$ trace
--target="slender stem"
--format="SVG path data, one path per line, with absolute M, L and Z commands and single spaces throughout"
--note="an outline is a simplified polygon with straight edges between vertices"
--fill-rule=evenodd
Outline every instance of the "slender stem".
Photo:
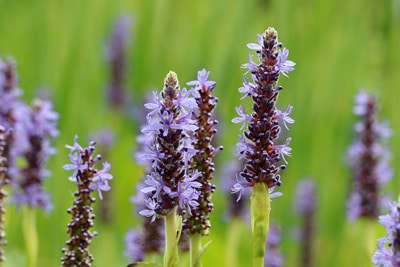
M 266 241 L 268 234 L 269 226 L 270 200 L 269 191 L 265 183 L 256 183 L 253 189 L 251 200 L 251 221 L 252 225 L 253 247 L 253 267 L 264 267 L 264 257 L 265 251 Z
M 201 244 L 202 237 L 201 234 L 197 233 L 195 234 L 190 236 L 190 266 L 193 267 L 202 267 L 201 256 L 202 245 Z
M 178 239 L 179 233 L 181 229 L 177 229 L 176 218 L 176 206 L 165 218 L 165 242 L 164 263 L 163 267 L 177 267 L 179 262 L 178 255 Z
M 27 258 L 27 262 L 26 266 L 29 267 L 36 267 L 37 265 L 38 249 L 38 241 L 36 225 L 36 211 L 34 208 L 30 207 L 24 207 L 23 233 L 25 238 Z

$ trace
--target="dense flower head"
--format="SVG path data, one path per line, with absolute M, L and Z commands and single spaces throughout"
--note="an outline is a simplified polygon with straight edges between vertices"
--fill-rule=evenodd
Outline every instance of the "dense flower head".
M 89 246 L 93 237 L 97 235 L 96 231 L 91 233 L 90 229 L 93 225 L 94 216 L 92 205 L 96 200 L 90 195 L 94 190 L 98 190 L 100 198 L 102 198 L 101 191 L 108 191 L 110 188 L 108 181 L 114 177 L 109 173 L 111 166 L 108 162 L 103 162 L 103 167 L 100 171 L 95 168 L 95 164 L 101 159 L 100 155 L 94 156 L 95 146 L 95 142 L 91 141 L 87 147 L 82 147 L 77 141 L 78 136 L 76 134 L 73 145 L 66 145 L 66 148 L 70 150 L 69 158 L 71 163 L 63 165 L 63 170 L 73 171 L 73 175 L 68 178 L 72 181 L 77 184 L 77 190 L 74 194 L 75 198 L 72 208 L 68 209 L 68 213 L 73 217 L 68 225 L 68 231 L 70 238 L 66 243 L 66 247 L 62 249 L 64 256 L 61 260 L 62 266 L 91 266 L 91 262 L 93 261 L 93 257 L 89 251 Z
M 20 151 L 26 162 L 26 166 L 20 169 L 18 177 L 13 184 L 14 190 L 14 196 L 11 201 L 19 206 L 23 204 L 33 207 L 41 207 L 49 211 L 52 207 L 50 195 L 44 191 L 43 187 L 44 179 L 50 175 L 50 172 L 44 168 L 49 156 L 55 154 L 56 150 L 51 145 L 51 138 L 57 137 L 59 133 L 57 128 L 58 114 L 53 109 L 52 102 L 39 99 L 35 99 L 31 109 L 24 109 L 24 119 L 22 124 L 22 119 L 16 124 L 14 137 L 17 142 L 22 139 L 29 141 L 25 149 Z M 22 131 L 25 137 L 21 136 Z M 17 118 L 22 115 L 16 115 Z M 24 128 L 18 127 L 23 125 Z
M 386 227 L 386 236 L 378 239 L 378 249 L 374 254 L 372 260 L 375 265 L 376 266 L 391 267 L 395 267 L 399 266 L 400 260 L 400 202 L 393 202 L 388 202 L 388 214 L 383 215 L 379 216 L 379 223 Z
M 148 162 L 149 169 L 144 182 L 147 186 L 140 190 L 149 197 L 145 202 L 145 208 L 139 212 L 142 216 L 149 217 L 154 222 L 157 217 L 167 215 L 178 205 L 180 212 L 190 211 L 198 206 L 198 194 L 194 193 L 194 189 L 198 186 L 191 178 L 190 170 L 187 166 L 188 160 L 185 156 L 186 151 L 189 149 L 187 145 L 192 143 L 191 138 L 192 133 L 198 128 L 192 118 L 194 103 L 190 93 L 185 89 L 180 89 L 176 73 L 170 71 L 166 77 L 164 83 L 164 87 L 161 93 L 153 92 L 153 103 L 144 104 L 150 111 L 147 116 L 147 124 L 142 129 L 143 136 L 142 137 L 144 150 L 137 155 L 143 155 Z
M 215 108 L 219 100 L 212 93 L 216 85 L 214 81 L 208 80 L 210 72 L 204 69 L 198 71 L 197 76 L 197 80 L 186 83 L 192 87 L 190 91 L 194 96 L 196 107 L 194 114 L 195 122 L 197 128 L 194 132 L 193 137 L 192 146 L 188 145 L 187 154 L 191 155 L 186 161 L 190 167 L 192 173 L 191 175 L 193 182 L 192 186 L 194 189 L 192 194 L 197 195 L 197 204 L 196 209 L 192 209 L 183 220 L 183 228 L 186 234 L 190 236 L 197 233 L 203 235 L 208 235 L 210 230 L 211 224 L 209 215 L 213 210 L 212 195 L 215 190 L 215 186 L 211 182 L 215 171 L 213 159 L 219 151 L 223 150 L 223 146 L 215 147 L 213 145 L 214 138 L 217 131 L 216 126 L 219 122 L 213 118 Z
M 107 92 L 107 99 L 110 105 L 115 107 L 123 104 L 126 100 L 126 93 L 124 89 L 124 81 L 126 74 L 127 66 L 126 53 L 129 41 L 130 36 L 130 32 L 132 24 L 132 20 L 130 16 L 126 15 L 122 15 L 116 18 L 114 23 L 113 30 L 107 44 L 106 49 L 106 58 L 110 66 L 110 80 Z
M 369 94 L 364 90 L 360 90 L 355 97 L 355 105 L 353 111 L 355 115 L 359 116 L 359 120 L 355 126 L 356 137 L 354 141 L 350 146 L 348 150 L 348 161 L 353 174 L 352 190 L 347 204 L 348 216 L 350 220 L 362 217 L 376 218 L 378 214 L 381 201 L 379 194 L 380 188 L 386 184 L 391 178 L 393 174 L 389 164 L 390 154 L 388 147 L 387 140 L 392 134 L 387 122 L 379 122 L 377 118 L 378 111 L 377 102 L 377 96 Z
M 252 187 L 256 183 L 265 183 L 270 188 L 281 184 L 280 173 L 286 166 L 287 162 L 285 156 L 291 156 L 291 149 L 289 145 L 291 138 L 287 138 L 285 143 L 281 145 L 276 143 L 279 137 L 281 130 L 281 123 L 288 129 L 288 124 L 294 123 L 294 120 L 289 116 L 292 110 L 292 106 L 289 106 L 286 111 L 279 110 L 276 106 L 277 99 L 282 87 L 277 85 L 278 80 L 281 73 L 286 76 L 288 72 L 294 69 L 295 63 L 288 59 L 288 50 L 279 43 L 277 33 L 273 28 L 268 28 L 264 34 L 258 36 L 258 43 L 247 44 L 249 48 L 256 51 L 260 63 L 255 63 L 249 55 L 249 63 L 242 65 L 251 73 L 252 83 L 245 77 L 243 83 L 244 87 L 239 88 L 239 93 L 245 93 L 243 99 L 247 96 L 251 98 L 253 102 L 253 109 L 251 114 L 247 114 L 242 105 L 236 109 L 239 116 L 231 120 L 235 123 L 242 123 L 241 129 L 247 127 L 243 135 L 239 135 L 239 142 L 237 146 L 237 151 L 239 158 L 243 158 L 247 161 L 240 175 L 244 180 L 235 184 L 232 191 L 239 193 L 239 199 L 245 187 Z

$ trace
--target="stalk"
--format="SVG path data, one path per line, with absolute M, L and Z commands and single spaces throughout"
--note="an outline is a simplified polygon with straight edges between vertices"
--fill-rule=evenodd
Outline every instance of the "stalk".
M 264 267 L 264 262 L 265 246 L 268 234 L 269 226 L 270 204 L 270 198 L 269 191 L 265 183 L 256 183 L 253 189 L 251 199 L 251 223 L 252 227 L 253 247 L 253 267 Z

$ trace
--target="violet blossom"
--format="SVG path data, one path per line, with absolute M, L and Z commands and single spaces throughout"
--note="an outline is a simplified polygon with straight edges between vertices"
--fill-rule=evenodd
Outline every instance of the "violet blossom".
M 94 190 L 98 190 L 100 199 L 102 198 L 101 191 L 108 191 L 110 188 L 107 182 L 114 177 L 109 173 L 111 165 L 105 161 L 101 170 L 95 169 L 95 164 L 101 159 L 100 155 L 94 156 L 95 146 L 95 142 L 90 142 L 88 147 L 83 147 L 77 143 L 77 136 L 75 136 L 73 145 L 65 145 L 70 151 L 69 157 L 72 164 L 65 164 L 62 169 L 73 171 L 73 175 L 69 179 L 76 184 L 78 190 L 74 193 L 75 199 L 73 202 L 73 207 L 66 211 L 72 216 L 71 221 L 68 225 L 67 232 L 71 238 L 66 243 L 66 247 L 62 249 L 64 255 L 61 260 L 62 266 L 91 266 L 91 263 L 94 259 L 89 250 L 89 246 L 93 237 L 97 235 L 97 232 L 90 232 L 95 217 L 92 206 L 95 201 L 91 194 Z
M 390 152 L 387 141 L 391 134 L 391 131 L 387 123 L 382 123 L 378 121 L 377 116 L 378 112 L 377 97 L 361 89 L 355 98 L 355 105 L 353 109 L 354 114 L 359 116 L 359 120 L 355 126 L 356 137 L 354 141 L 350 146 L 348 150 L 348 161 L 353 174 L 352 190 L 347 203 L 347 211 L 349 220 L 354 220 L 360 217 L 365 217 L 374 219 L 378 216 L 381 203 L 380 189 L 391 179 L 393 173 L 389 164 Z
M 248 126 L 243 135 L 239 135 L 239 141 L 237 148 L 240 159 L 245 159 L 246 163 L 240 174 L 239 181 L 233 186 L 232 193 L 237 193 L 239 200 L 243 194 L 245 188 L 252 187 L 257 183 L 265 183 L 269 189 L 281 184 L 279 173 L 286 168 L 287 163 L 285 156 L 291 156 L 291 149 L 288 145 L 292 138 L 287 138 L 285 144 L 280 145 L 274 143 L 278 140 L 281 129 L 279 122 L 283 120 L 285 128 L 288 128 L 287 123 L 291 124 L 295 121 L 289 116 L 292 110 L 292 105 L 284 112 L 280 111 L 276 106 L 277 100 L 282 87 L 277 84 L 281 73 L 285 76 L 294 69 L 295 63 L 287 59 L 289 51 L 278 42 L 277 33 L 273 28 L 268 28 L 264 34 L 257 35 L 258 43 L 251 43 L 247 45 L 249 49 L 256 50 L 260 63 L 254 63 L 249 55 L 249 63 L 242 65 L 251 73 L 252 83 L 248 82 L 247 78 L 244 78 L 243 87 L 239 88 L 239 92 L 249 95 L 253 101 L 253 110 L 251 115 L 246 114 L 242 106 L 236 107 L 237 113 L 241 116 L 231 120 L 236 123 L 242 123 L 241 131 L 248 121 Z

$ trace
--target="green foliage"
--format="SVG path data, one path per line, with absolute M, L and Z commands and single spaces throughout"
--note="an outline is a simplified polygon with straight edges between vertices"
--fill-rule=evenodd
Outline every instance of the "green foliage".
M 30 103 L 36 89 L 48 88 L 55 103 L 55 108 L 60 114 L 60 136 L 56 141 L 59 153 L 51 159 L 48 167 L 53 175 L 46 183 L 47 189 L 53 193 L 55 208 L 49 215 L 38 211 L 37 220 L 39 243 L 39 266 L 59 266 L 62 248 L 67 237 L 66 226 L 70 219 L 65 210 L 72 205 L 74 186 L 67 178 L 69 174 L 60 168 L 68 161 L 65 144 L 71 144 L 75 133 L 88 142 L 88 133 L 107 127 L 113 129 L 117 137 L 107 160 L 113 165 L 112 198 L 113 222 L 106 223 L 97 218 L 94 224 L 100 235 L 93 240 L 91 251 L 95 258 L 93 266 L 125 266 L 130 262 L 123 257 L 124 236 L 129 227 L 137 225 L 139 220 L 129 201 L 136 183 L 144 171 L 133 160 L 132 152 L 136 147 L 135 137 L 140 127 L 132 120 L 133 114 L 110 109 L 106 104 L 105 91 L 108 81 L 108 67 L 104 58 L 104 47 L 114 19 L 121 14 L 128 14 L 134 19 L 129 50 L 127 86 L 129 90 L 133 109 L 142 106 L 144 95 L 162 88 L 164 77 L 169 70 L 177 71 L 182 87 L 188 81 L 195 79 L 197 71 L 204 67 L 211 71 L 210 79 L 218 82 L 214 93 L 220 98 L 217 110 L 220 123 L 218 141 L 226 148 L 216 159 L 217 183 L 224 163 L 229 160 L 239 132 L 239 126 L 230 122 L 240 98 L 237 88 L 242 85 L 243 70 L 239 66 L 247 61 L 247 43 L 256 41 L 256 35 L 272 25 L 278 32 L 280 41 L 290 50 L 289 58 L 298 64 L 288 79 L 283 77 L 279 83 L 284 86 L 278 105 L 285 107 L 289 104 L 294 105 L 293 116 L 296 122 L 291 131 L 293 152 L 287 169 L 282 174 L 283 186 L 277 190 L 285 194 L 272 202 L 271 219 L 282 225 L 283 239 L 282 248 L 287 266 L 298 266 L 298 244 L 292 235 L 298 221 L 293 210 L 294 192 L 298 179 L 307 175 L 315 179 L 318 192 L 315 266 L 339 266 L 344 259 L 357 256 L 352 251 L 359 243 L 345 242 L 348 229 L 345 213 L 345 201 L 348 195 L 350 176 L 344 157 L 347 145 L 351 142 L 354 118 L 351 112 L 354 94 L 361 86 L 380 95 L 381 117 L 389 119 L 395 134 L 400 132 L 399 108 L 397 88 L 400 83 L 400 34 L 400 17 L 398 1 L 346 0 L 305 1 L 285 0 L 216 1 L 154 0 L 79 1 L 25 0 L 0 0 L 0 56 L 13 56 L 17 62 L 21 88 L 25 89 L 24 98 Z M 223 248 L 229 232 L 223 213 L 226 200 L 217 187 L 210 239 L 214 241 L 201 258 L 204 266 L 226 266 L 226 257 Z M 21 212 L 7 205 L 6 231 L 9 244 L 6 248 L 7 266 L 23 266 L 25 251 L 21 234 L 22 222 Z M 252 254 L 248 247 L 250 228 L 243 225 L 237 266 L 246 266 Z M 397 174 L 386 190 L 398 196 L 400 183 Z M 400 139 L 396 135 L 391 141 L 393 148 L 400 147 Z M 393 149 L 394 163 L 400 160 L 398 153 Z M 393 163 L 396 174 L 399 166 Z

